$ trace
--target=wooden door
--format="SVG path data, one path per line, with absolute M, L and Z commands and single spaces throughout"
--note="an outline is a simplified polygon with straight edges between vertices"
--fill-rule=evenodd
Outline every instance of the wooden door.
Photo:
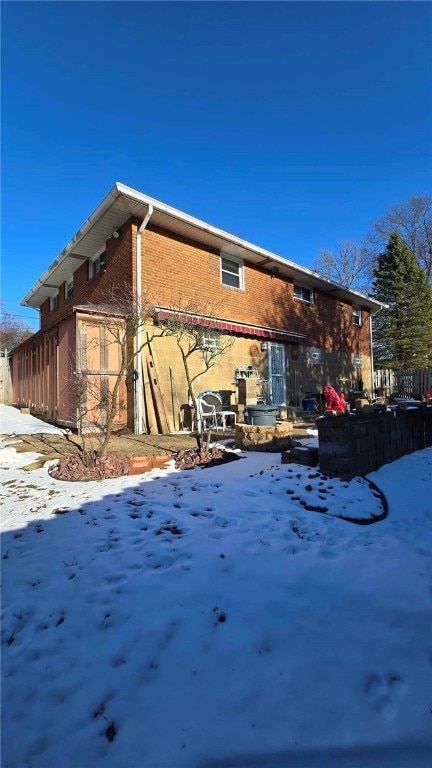
M 120 346 L 109 324 L 100 319 L 85 320 L 81 319 L 78 324 L 80 375 L 78 401 L 82 403 L 82 411 L 84 415 L 84 422 L 88 424 L 103 424 L 106 419 L 106 410 L 110 405 L 110 400 L 120 372 L 121 358 Z M 121 377 L 116 399 L 115 417 L 114 421 L 116 426 L 127 425 L 127 404 L 126 377 L 124 372 Z

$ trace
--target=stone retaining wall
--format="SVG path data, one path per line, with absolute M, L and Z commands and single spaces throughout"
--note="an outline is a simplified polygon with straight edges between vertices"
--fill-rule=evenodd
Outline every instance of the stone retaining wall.
M 278 451 L 290 447 L 290 436 L 293 432 L 293 426 L 289 421 L 272 426 L 257 426 L 237 424 L 235 432 L 235 443 L 236 447 L 246 450 L 257 451 Z
M 335 417 L 325 417 L 317 421 L 319 440 L 319 459 L 321 471 L 331 476 L 336 476 L 348 479 L 358 475 L 364 475 L 405 455 L 432 445 L 432 406 L 422 405 L 417 408 L 380 413 L 351 415 Z

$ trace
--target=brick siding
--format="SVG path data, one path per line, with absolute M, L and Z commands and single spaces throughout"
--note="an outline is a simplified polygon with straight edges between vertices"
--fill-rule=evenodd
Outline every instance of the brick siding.
M 95 304 L 102 301 L 107 290 L 112 285 L 132 281 L 132 229 L 131 222 L 127 222 L 119 231 L 120 238 L 106 241 L 106 268 L 97 275 L 89 279 L 89 261 L 77 262 L 78 265 L 74 272 L 74 282 L 73 293 L 71 297 L 65 299 L 65 287 L 64 283 L 59 287 L 58 306 L 56 310 L 50 311 L 50 300 L 48 299 L 41 305 L 41 330 L 45 331 L 57 324 L 72 312 L 74 306 L 88 303 Z
M 272 327 L 307 335 L 306 345 L 314 347 L 333 348 L 339 344 L 341 320 L 338 313 L 338 303 L 343 306 L 342 320 L 345 353 L 370 355 L 369 313 L 363 310 L 363 322 L 361 328 L 352 324 L 352 306 L 322 292 L 315 290 L 315 304 L 309 304 L 293 297 L 293 283 L 277 275 L 273 277 L 261 268 L 245 263 L 244 268 L 244 290 L 222 285 L 220 277 L 220 255 L 219 251 L 151 226 L 144 233 L 142 247 L 143 269 L 143 285 L 148 288 L 155 303 L 167 306 L 192 299 L 218 307 L 215 313 L 219 316 L 251 324 Z
M 219 251 L 150 225 L 142 236 L 142 276 L 143 288 L 154 302 L 160 305 L 176 305 L 193 300 L 212 307 L 218 316 L 250 324 L 278 328 L 306 335 L 306 345 L 326 349 L 333 348 L 339 344 L 341 319 L 338 314 L 338 304 L 343 306 L 342 320 L 345 353 L 370 355 L 369 314 L 363 309 L 363 322 L 361 328 L 352 324 L 352 306 L 320 291 L 315 291 L 315 304 L 309 304 L 293 297 L 293 283 L 277 275 L 273 277 L 264 269 L 244 263 L 244 290 L 222 285 L 220 277 L 220 256 Z M 50 311 L 48 298 L 41 307 L 41 329 L 46 330 L 54 326 L 70 313 L 75 305 L 100 302 L 109 286 L 127 281 L 135 287 L 136 243 L 137 222 L 131 219 L 119 230 L 120 238 L 106 242 L 106 269 L 91 279 L 88 278 L 88 261 L 82 262 L 74 272 L 74 288 L 72 297 L 65 298 L 64 284 L 60 285 L 57 310 Z

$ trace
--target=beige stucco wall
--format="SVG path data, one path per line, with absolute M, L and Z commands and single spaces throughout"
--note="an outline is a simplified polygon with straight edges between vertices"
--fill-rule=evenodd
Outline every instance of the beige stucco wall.
M 362 357 L 363 368 L 356 368 L 352 354 L 345 354 L 342 373 L 340 350 L 322 350 L 320 362 L 314 362 L 309 346 L 285 344 L 287 398 L 287 402 L 296 404 L 306 392 L 320 393 L 326 384 L 339 385 L 342 374 L 349 380 L 344 383 L 343 389 L 357 388 L 358 378 L 362 378 L 366 386 L 370 379 L 370 358 Z M 256 366 L 262 379 L 268 380 L 268 351 L 261 351 L 261 341 L 254 338 L 235 338 L 233 344 L 217 361 L 216 365 L 194 382 L 195 394 L 207 389 L 222 390 L 232 390 L 231 403 L 235 404 L 238 399 L 238 391 L 235 378 L 235 369 L 240 366 Z M 171 382 L 171 368 L 179 402 L 183 404 L 188 402 L 186 379 L 180 354 L 174 339 L 167 337 L 153 339 L 151 345 L 159 377 L 160 387 L 167 405 L 171 411 L 176 408 L 176 395 Z M 193 375 L 201 369 L 198 355 L 191 359 L 191 371 Z M 259 353 L 257 357 L 251 355 L 251 347 L 258 347 Z
M 257 366 L 262 377 L 266 371 L 264 363 L 265 359 L 264 353 L 260 353 L 258 358 L 253 357 L 250 353 L 251 344 L 259 346 L 256 339 L 235 338 L 232 346 L 225 351 L 216 361 L 214 366 L 208 371 L 197 379 L 194 385 L 195 394 L 207 389 L 224 390 L 232 390 L 235 394 L 236 386 L 234 375 L 236 366 Z M 171 386 L 170 379 L 170 365 L 172 369 L 179 398 L 181 403 L 187 402 L 187 385 L 181 356 L 174 339 L 167 337 L 154 339 L 151 345 L 157 365 L 161 387 L 165 393 L 169 394 Z M 199 357 L 196 353 L 190 360 L 190 369 L 193 376 L 203 368 Z M 236 402 L 234 393 L 232 402 Z
M 361 355 L 361 367 L 355 365 L 355 356 L 349 352 L 344 354 L 342 367 L 340 350 L 321 350 L 319 360 L 315 360 L 312 355 L 315 350 L 302 345 L 298 346 L 298 360 L 293 360 L 289 349 L 287 361 L 290 398 L 301 397 L 304 392 L 318 393 L 328 384 L 340 387 L 346 392 L 350 389 L 357 389 L 359 380 L 362 379 L 365 387 L 370 387 L 371 375 L 371 362 L 369 357 Z M 344 382 L 340 379 L 348 379 Z

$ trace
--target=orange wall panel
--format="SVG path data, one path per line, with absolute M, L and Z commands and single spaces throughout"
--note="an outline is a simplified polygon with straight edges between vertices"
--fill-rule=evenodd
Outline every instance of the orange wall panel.
M 58 416 L 59 420 L 69 422 L 75 422 L 76 416 L 76 411 L 75 396 L 73 384 L 73 378 L 76 367 L 76 325 L 75 316 L 70 316 L 63 321 L 59 326 L 58 337 L 59 342 L 58 349 L 58 385 L 59 389 Z

